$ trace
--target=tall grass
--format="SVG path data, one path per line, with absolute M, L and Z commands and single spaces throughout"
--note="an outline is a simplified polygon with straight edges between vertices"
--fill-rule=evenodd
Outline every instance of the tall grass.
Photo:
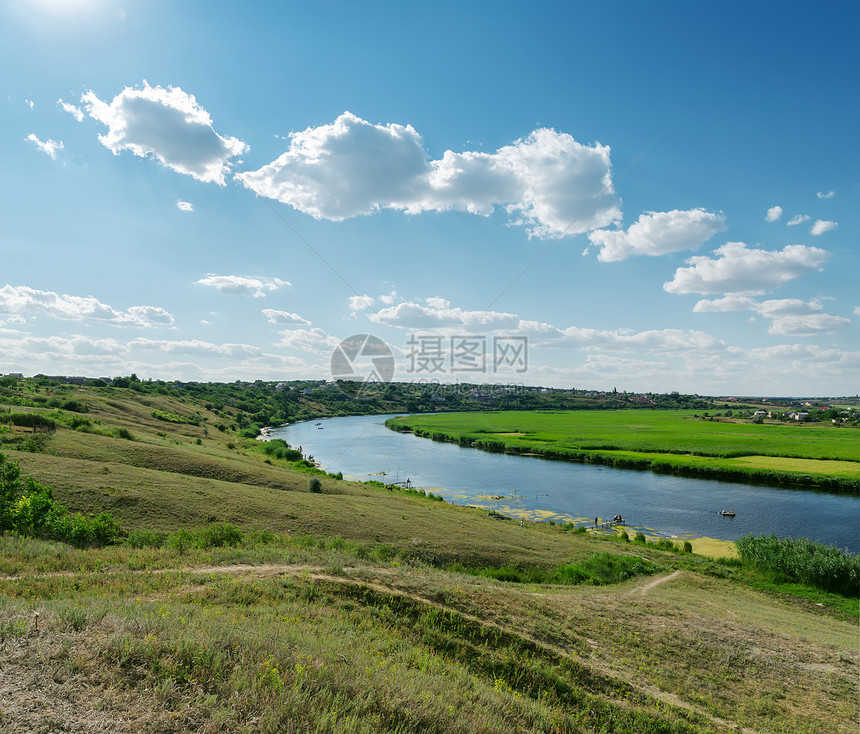
M 736 540 L 736 546 L 743 562 L 751 567 L 773 574 L 777 582 L 787 581 L 810 585 L 825 591 L 856 597 L 860 589 L 860 557 L 834 547 L 814 542 L 804 538 L 794 539 L 788 538 L 782 539 L 772 535 L 758 536 L 747 534 Z

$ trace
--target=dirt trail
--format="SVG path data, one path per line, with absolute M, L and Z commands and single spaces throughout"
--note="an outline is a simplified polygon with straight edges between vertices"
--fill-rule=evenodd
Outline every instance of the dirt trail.
M 631 594 L 637 594 L 643 596 L 656 587 L 677 578 L 681 573 L 680 569 L 673 572 L 673 573 L 653 579 L 634 589 L 629 592 Z

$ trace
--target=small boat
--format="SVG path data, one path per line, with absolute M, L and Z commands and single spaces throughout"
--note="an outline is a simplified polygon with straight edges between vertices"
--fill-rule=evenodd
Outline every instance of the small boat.
M 732 510 L 724 510 L 719 513 L 723 516 L 734 517 L 736 513 Z

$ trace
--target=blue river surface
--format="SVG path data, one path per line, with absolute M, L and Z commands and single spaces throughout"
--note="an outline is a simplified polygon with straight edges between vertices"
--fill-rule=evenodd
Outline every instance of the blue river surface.
M 486 507 L 520 519 L 562 521 L 589 524 L 621 514 L 630 528 L 661 536 L 682 538 L 703 537 L 734 540 L 745 534 L 774 534 L 781 537 L 803 537 L 858 553 L 860 549 L 860 498 L 818 492 L 698 479 L 488 452 L 391 431 L 383 425 L 389 415 L 330 418 L 271 429 L 270 438 L 281 438 L 313 458 L 325 470 L 332 473 L 342 472 L 346 479 L 403 482 L 442 495 L 448 502 Z M 735 510 L 735 517 L 721 516 L 721 510 Z

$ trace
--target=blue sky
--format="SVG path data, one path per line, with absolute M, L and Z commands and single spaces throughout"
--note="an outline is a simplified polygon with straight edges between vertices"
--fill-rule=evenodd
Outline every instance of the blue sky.
M 197 380 L 329 378 L 334 347 L 353 334 L 373 334 L 390 346 L 399 380 L 492 381 L 598 389 L 756 395 L 856 395 L 860 381 L 859 243 L 857 4 L 641 3 L 280 3 L 34 0 L 0 3 L 0 42 L 2 191 L 0 301 L 0 371 L 98 376 L 136 373 L 142 377 Z M 527 363 L 493 362 L 493 347 L 507 339 L 528 341 Z M 468 337 L 477 371 L 463 371 L 463 337 Z

